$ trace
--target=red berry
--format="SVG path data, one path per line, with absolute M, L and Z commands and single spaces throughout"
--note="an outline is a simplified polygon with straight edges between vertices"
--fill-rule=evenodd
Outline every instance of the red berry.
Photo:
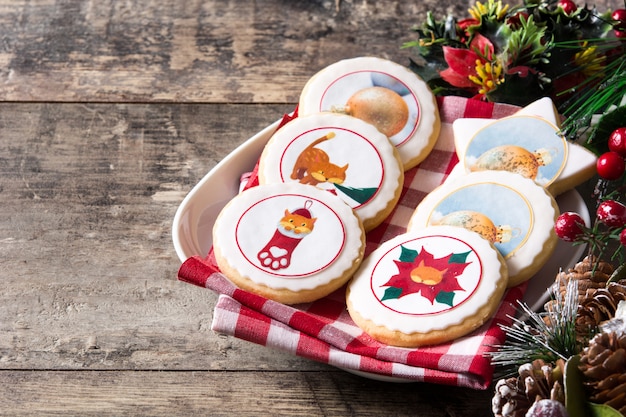
M 626 9 L 617 9 L 612 13 L 611 17 L 616 23 L 617 21 L 617 27 L 622 27 L 626 26 Z
M 572 0 L 559 0 L 557 4 L 558 6 L 562 8 L 565 13 L 569 15 L 570 14 L 576 11 L 578 7 L 577 6 Z
M 608 146 L 610 150 L 617 153 L 623 157 L 626 157 L 626 127 L 621 127 L 614 130 L 610 135 L 608 141 Z
M 620 243 L 624 246 L 626 246 L 626 228 L 622 230 L 619 237 Z
M 606 200 L 599 204 L 596 213 L 597 220 L 598 219 L 609 227 L 622 227 L 626 226 L 626 206 L 614 200 Z
M 599 176 L 605 179 L 610 180 L 615 180 L 621 177 L 625 171 L 626 167 L 624 160 L 621 155 L 614 151 L 610 151 L 601 155 L 597 160 L 596 168 Z
M 563 212 L 557 219 L 554 228 L 555 232 L 560 239 L 569 242 L 575 241 L 579 236 L 583 234 L 583 228 L 585 225 L 583 218 L 578 213 L 572 212 Z

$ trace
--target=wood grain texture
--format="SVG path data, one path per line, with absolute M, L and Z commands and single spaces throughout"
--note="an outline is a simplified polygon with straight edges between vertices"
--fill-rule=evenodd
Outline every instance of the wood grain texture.
M 321 373 L 313 372 L 109 372 L 94 371 L 74 372 L 38 372 L 0 371 L 0 415 L 25 416 L 57 415 L 104 416 L 140 415 L 161 416 L 185 415 L 204 416 L 264 416 L 269 415 L 292 416 L 410 416 L 484 417 L 490 414 L 490 393 L 458 388 L 423 384 L 393 384 L 368 380 L 339 371 Z
M 462 18 L 472 1 L 392 1 L 344 0 L 338 3 L 328 0 L 306 1 L 259 0 L 255 1 L 217 0 L 172 2 L 165 0 L 142 1 L 90 0 L 59 0 L 55 1 L 3 0 L 0 4 L 0 31 L 3 41 L 0 51 L 0 100 L 8 101 L 173 102 L 247 103 L 294 103 L 306 81 L 320 69 L 340 59 L 369 55 L 383 57 L 407 66 L 412 51 L 400 49 L 403 43 L 414 38 L 411 27 L 424 21 L 427 9 L 441 18 L 451 13 Z M 601 0 L 599 4 L 619 7 L 619 0 Z
M 291 108 L 285 106 L 152 105 L 74 104 L 0 104 L 0 265 L 3 287 L 0 296 L 0 364 L 3 369 L 216 369 L 311 368 L 311 363 L 285 355 L 275 355 L 266 349 L 215 335 L 209 328 L 215 297 L 211 292 L 176 281 L 179 262 L 172 245 L 171 224 L 176 209 L 188 191 L 209 169 L 240 143 Z

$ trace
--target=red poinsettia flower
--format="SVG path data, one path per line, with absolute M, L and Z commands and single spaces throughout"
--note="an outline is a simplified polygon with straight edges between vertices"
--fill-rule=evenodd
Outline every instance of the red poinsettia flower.
M 445 46 L 443 48 L 444 59 L 448 65 L 448 68 L 440 72 L 440 77 L 453 86 L 461 88 L 469 89 L 476 92 L 478 96 L 483 96 L 500 82 L 501 72 L 501 67 L 498 63 L 493 61 L 494 55 L 494 47 L 491 41 L 487 38 L 477 33 L 472 40 L 468 49 L 456 48 Z
M 390 278 L 384 286 L 390 287 L 396 289 L 394 298 L 400 298 L 410 294 L 419 293 L 424 297 L 428 299 L 432 304 L 440 293 L 451 293 L 454 291 L 464 290 L 458 283 L 457 277 L 462 274 L 468 264 L 463 259 L 458 259 L 459 255 L 452 253 L 441 258 L 436 258 L 425 249 L 423 248 L 412 261 L 400 260 L 394 260 L 399 272 Z
M 473 88 L 477 87 L 469 78 L 470 75 L 476 75 L 475 62 L 481 58 L 472 50 L 456 48 L 445 46 L 443 48 L 444 58 L 448 66 L 448 68 L 440 72 L 440 77 L 453 86 L 463 88 Z

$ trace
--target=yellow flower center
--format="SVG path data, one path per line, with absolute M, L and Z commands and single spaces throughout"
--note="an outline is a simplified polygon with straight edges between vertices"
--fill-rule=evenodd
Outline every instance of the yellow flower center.
M 500 84 L 505 81 L 502 72 L 502 66 L 498 61 L 490 62 L 484 62 L 478 59 L 475 62 L 476 66 L 475 67 L 476 75 L 470 75 L 468 78 L 474 83 L 480 87 L 479 94 L 486 94 L 495 89 Z
M 424 265 L 424 261 L 421 261 L 418 266 L 411 271 L 410 276 L 413 281 L 418 283 L 422 283 L 428 285 L 437 285 L 442 281 L 447 269 L 442 271 L 432 267 Z
M 597 54 L 597 47 L 593 46 L 588 47 L 588 42 L 584 42 L 582 46 L 583 50 L 575 54 L 574 58 L 574 62 L 577 67 L 581 68 L 583 74 L 587 76 L 596 75 L 604 70 L 604 63 L 606 56 Z
M 468 11 L 473 18 L 480 21 L 482 16 L 494 16 L 497 20 L 501 21 L 505 17 L 507 10 L 508 12 L 509 5 L 503 5 L 501 1 L 488 0 L 484 5 L 480 2 L 476 2 L 474 6 L 468 10 Z

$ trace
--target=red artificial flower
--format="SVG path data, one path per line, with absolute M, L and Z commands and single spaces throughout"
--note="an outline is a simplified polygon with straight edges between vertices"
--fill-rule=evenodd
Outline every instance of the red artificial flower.
M 491 41 L 483 35 L 476 34 L 471 41 L 468 49 L 455 48 L 446 46 L 443 47 L 444 58 L 449 67 L 440 72 L 440 77 L 453 86 L 457 87 L 470 89 L 478 92 L 484 87 L 471 79 L 480 78 L 477 70 L 477 66 L 483 66 L 488 63 L 493 59 L 494 51 L 494 47 Z

